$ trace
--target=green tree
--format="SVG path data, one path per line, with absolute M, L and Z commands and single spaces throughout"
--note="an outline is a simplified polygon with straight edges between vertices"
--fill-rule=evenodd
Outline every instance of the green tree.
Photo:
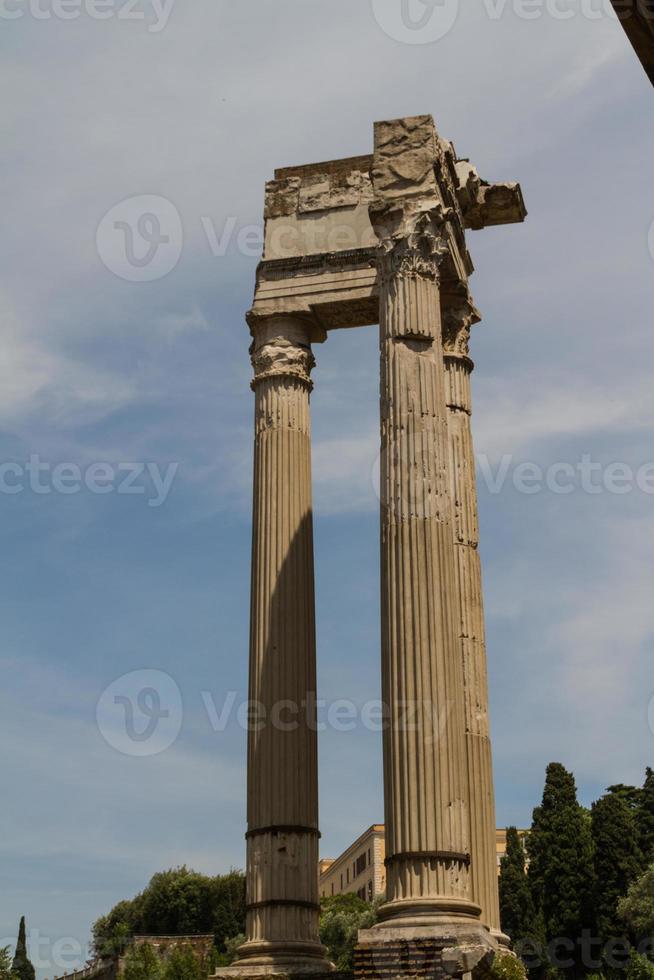
M 219 951 L 229 953 L 228 946 L 235 938 L 239 938 L 245 933 L 245 877 L 240 871 L 232 871 L 228 874 L 213 878 L 212 897 L 213 920 L 210 931 L 214 934 L 215 945 Z
M 530 860 L 528 878 L 536 912 L 541 915 L 547 941 L 563 940 L 577 944 L 584 929 L 591 929 L 593 882 L 592 843 L 589 814 L 578 804 L 574 777 L 559 762 L 548 765 L 542 804 L 534 810 L 533 822 L 527 845 Z M 579 952 L 569 954 L 575 963 L 572 973 L 580 976 L 583 972 Z
M 646 868 L 654 861 L 654 769 L 647 767 L 646 776 L 640 799 L 636 817 L 640 847 Z
M 524 939 L 535 939 L 535 910 L 526 872 L 526 857 L 524 847 L 516 828 L 511 826 L 507 829 L 506 852 L 501 861 L 499 885 L 500 907 L 502 928 L 519 948 Z
M 349 893 L 328 898 L 322 900 L 322 912 L 320 922 L 320 939 L 328 951 L 330 960 L 334 963 L 338 970 L 344 972 L 352 972 L 354 963 L 354 949 L 356 945 L 359 929 L 371 928 L 377 920 L 377 909 L 375 905 L 369 905 L 353 893 Z
M 631 811 L 635 813 L 638 809 L 641 802 L 642 792 L 641 788 L 623 784 L 617 784 L 607 788 L 607 793 L 613 794 L 619 797 L 625 802 Z
M 208 972 L 201 960 L 189 944 L 174 947 L 165 958 L 162 973 L 162 980 L 205 980 Z
M 163 980 L 163 966 L 161 958 L 149 944 L 143 943 L 131 947 L 126 954 L 122 974 L 122 980 Z
M 241 872 L 233 871 L 226 875 L 211 878 L 184 867 L 155 874 L 144 891 L 132 899 L 120 902 L 105 916 L 98 919 L 93 926 L 93 947 L 96 955 L 107 956 L 122 952 L 135 934 L 177 936 L 182 935 L 213 934 L 217 948 L 223 953 L 227 941 L 245 930 L 245 878 Z
M 632 951 L 626 973 L 626 980 L 654 980 L 654 964 L 645 956 Z
M 654 936 L 654 864 L 643 875 L 631 884 L 626 897 L 618 902 L 618 914 L 632 935 L 639 941 Z
M 26 940 L 26 930 L 25 917 L 23 916 L 20 921 L 19 932 L 16 948 L 11 970 L 11 975 L 19 980 L 35 980 L 35 970 L 28 956 Z
M 105 916 L 100 917 L 94 924 L 92 928 L 93 942 L 93 950 L 96 956 L 103 957 L 110 957 L 114 955 L 120 955 L 125 949 L 132 936 L 139 931 L 142 918 L 141 913 L 141 895 L 133 899 L 121 901 Z
M 11 976 L 11 963 L 10 948 L 8 947 L 0 948 L 0 980 L 10 980 Z
M 606 942 L 624 934 L 624 926 L 617 912 L 618 901 L 626 896 L 629 886 L 638 876 L 642 861 L 639 849 L 634 816 L 624 798 L 615 793 L 608 793 L 592 806 L 592 831 L 594 850 L 594 910 L 596 936 Z

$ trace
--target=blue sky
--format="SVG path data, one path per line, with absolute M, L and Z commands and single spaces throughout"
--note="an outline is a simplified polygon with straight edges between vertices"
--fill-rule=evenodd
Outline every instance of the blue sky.
M 1 492 L 0 635 L 3 805 L 0 809 L 0 936 L 13 937 L 21 913 L 44 939 L 40 976 L 60 972 L 62 938 L 85 944 L 93 918 L 142 888 L 155 871 L 182 863 L 213 873 L 243 864 L 245 735 L 233 714 L 218 732 L 206 704 L 219 711 L 231 691 L 239 703 L 246 693 L 252 412 L 244 312 L 250 304 L 257 258 L 230 241 L 224 255 L 212 255 L 205 228 L 242 230 L 261 221 L 264 184 L 275 167 L 370 152 L 373 120 L 431 112 L 440 128 L 489 180 L 521 180 L 529 212 L 527 224 L 470 234 L 476 302 L 485 317 L 474 336 L 476 441 L 492 474 L 511 456 L 501 492 L 480 481 L 480 502 L 499 824 L 528 824 L 549 760 L 558 759 L 574 771 L 586 804 L 614 781 L 639 781 L 654 752 L 648 712 L 654 691 L 653 550 L 652 493 L 518 492 L 517 465 L 593 462 L 641 468 L 652 461 L 654 257 L 647 241 L 654 218 L 652 90 L 617 21 L 591 0 L 547 2 L 528 20 L 519 2 L 467 4 L 440 38 L 424 45 L 392 37 L 397 0 L 175 1 L 166 20 L 141 0 L 142 20 L 127 18 L 119 0 L 102 22 L 84 8 L 68 21 L 4 0 L 0 36 L 5 164 L 1 173 L 3 232 L 0 248 L 0 462 L 23 466 L 35 455 L 47 465 L 177 464 L 173 487 L 161 506 L 151 507 L 152 486 L 140 494 Z M 377 338 L 373 329 L 333 334 L 316 352 L 314 421 L 319 697 L 364 703 L 379 696 L 377 500 L 374 489 L 377 430 Z M 379 736 L 358 724 L 353 732 L 326 731 L 320 738 L 323 853 L 335 855 L 369 824 L 382 818 Z M 178 265 L 161 280 L 131 283 L 108 271 L 95 237 L 104 215 L 119 202 L 143 195 L 163 196 L 180 214 L 184 241 Z M 107 744 L 95 716 L 101 693 L 124 674 L 143 669 L 168 673 L 179 689 L 184 715 L 175 744 L 156 756 L 129 757 Z

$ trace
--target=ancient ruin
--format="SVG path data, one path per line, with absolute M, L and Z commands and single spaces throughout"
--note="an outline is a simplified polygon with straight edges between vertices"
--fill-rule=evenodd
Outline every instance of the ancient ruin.
M 254 304 L 249 314 L 256 403 L 250 669 L 250 699 L 266 707 L 266 722 L 251 724 L 248 755 L 247 938 L 233 967 L 219 971 L 220 976 L 325 973 L 331 969 L 319 940 L 317 751 L 315 717 L 316 688 L 310 410 L 312 346 L 326 341 L 330 330 L 379 324 L 381 359 L 381 453 L 382 669 L 385 710 L 384 775 L 388 894 L 377 926 L 359 935 L 356 973 L 363 977 L 432 976 L 441 969 L 454 976 L 471 972 L 501 942 L 495 852 L 495 822 L 474 457 L 471 430 L 469 331 L 480 318 L 467 285 L 474 268 L 466 244 L 466 230 L 523 221 L 526 213 L 518 184 L 489 184 L 439 136 L 429 115 L 376 124 L 374 155 L 278 170 L 266 190 L 264 255 L 258 271 Z M 300 706 L 299 725 L 270 724 L 280 704 Z

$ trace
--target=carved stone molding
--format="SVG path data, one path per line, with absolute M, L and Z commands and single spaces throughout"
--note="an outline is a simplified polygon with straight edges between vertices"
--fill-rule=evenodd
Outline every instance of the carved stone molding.
M 277 337 L 256 348 L 253 344 L 250 351 L 254 373 L 254 378 L 252 382 L 253 389 L 264 380 L 275 377 L 288 377 L 298 379 L 311 391 L 314 387 L 310 376 L 316 362 L 310 347 L 300 345 L 282 337 Z
M 380 241 L 378 263 L 382 284 L 398 277 L 417 278 L 433 282 L 438 281 L 441 264 L 449 254 L 447 225 L 453 212 L 431 202 L 426 206 L 420 203 L 375 202 L 369 210 L 374 229 Z
M 481 321 L 481 316 L 469 295 L 465 297 L 457 297 L 455 301 L 443 303 L 443 339 L 445 356 L 464 358 L 469 358 L 469 348 L 472 326 Z

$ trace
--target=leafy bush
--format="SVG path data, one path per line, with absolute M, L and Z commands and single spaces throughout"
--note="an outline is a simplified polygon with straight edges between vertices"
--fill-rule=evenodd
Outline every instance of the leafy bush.
M 510 953 L 499 952 L 495 957 L 491 969 L 491 977 L 495 980 L 526 980 L 527 976 L 527 972 L 523 964 L 520 959 Z
M 354 894 L 346 894 L 323 899 L 320 926 L 320 937 L 329 954 L 329 958 L 340 972 L 351 972 L 354 964 L 354 949 L 357 942 L 359 930 L 372 927 L 377 920 L 377 905 L 369 905 Z

